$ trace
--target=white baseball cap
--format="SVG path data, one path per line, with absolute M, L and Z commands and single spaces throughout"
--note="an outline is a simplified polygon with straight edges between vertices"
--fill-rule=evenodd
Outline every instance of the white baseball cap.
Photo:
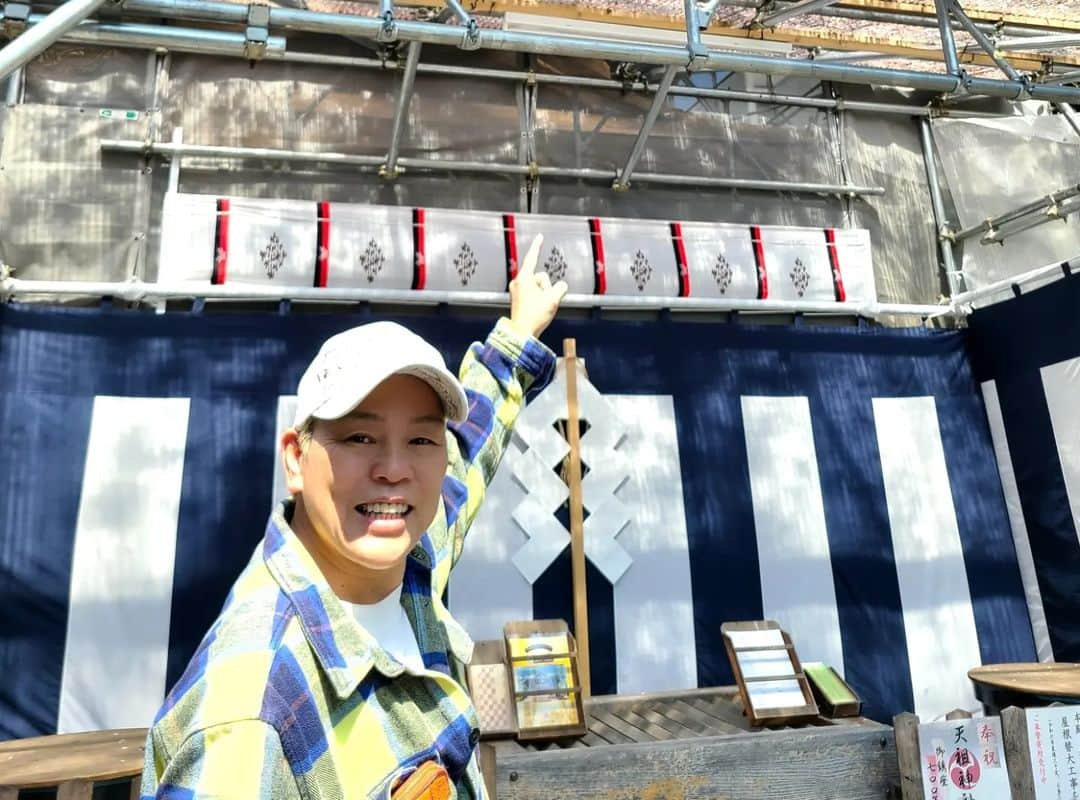
M 400 325 L 392 322 L 375 322 L 347 330 L 326 340 L 300 380 L 297 391 L 297 402 L 294 426 L 298 428 L 312 418 L 331 420 L 345 416 L 361 402 L 383 381 L 393 375 L 410 375 L 425 381 L 440 397 L 446 417 L 453 421 L 464 421 L 468 414 L 468 401 L 462 385 L 448 369 L 439 351 L 417 335 Z

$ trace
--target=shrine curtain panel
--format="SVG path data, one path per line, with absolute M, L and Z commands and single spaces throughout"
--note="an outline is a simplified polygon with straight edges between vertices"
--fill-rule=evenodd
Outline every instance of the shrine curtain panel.
M 1080 279 L 1072 275 L 1014 299 L 978 310 L 970 319 L 972 366 L 985 400 L 1040 660 L 1080 661 L 1080 399 L 1080 321 L 1075 313 L 1080 301 Z
M 583 390 L 586 527 L 593 692 L 631 692 L 730 684 L 732 680 L 719 630 L 723 621 L 774 618 L 789 630 L 803 659 L 831 662 L 865 698 L 865 713 L 882 720 L 906 708 L 929 718 L 976 704 L 965 671 L 981 663 L 1035 659 L 1035 643 L 982 394 L 969 366 L 964 332 L 854 328 L 764 327 L 682 321 L 558 320 L 544 338 L 552 344 L 572 335 L 589 371 Z M 261 535 L 277 486 L 275 443 L 303 368 L 327 335 L 379 316 L 366 307 L 338 314 L 155 314 L 115 310 L 51 310 L 11 305 L 0 308 L 0 622 L 0 738 L 147 724 L 209 625 Z M 491 638 L 509 618 L 572 618 L 563 488 L 552 484 L 553 419 L 564 396 L 558 380 L 527 407 L 450 587 L 450 606 L 476 638 Z M 430 314 L 397 318 L 434 342 L 455 365 L 468 343 L 487 335 L 489 320 Z

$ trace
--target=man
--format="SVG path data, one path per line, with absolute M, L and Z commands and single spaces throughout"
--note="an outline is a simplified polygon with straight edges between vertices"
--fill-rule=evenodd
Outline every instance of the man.
M 378 321 L 329 338 L 298 384 L 296 425 L 282 436 L 281 449 L 290 496 L 272 515 L 263 540 L 232 589 L 223 610 L 159 712 L 148 737 L 141 795 L 168 798 L 359 798 L 484 797 L 475 751 L 478 735 L 476 714 L 461 684 L 461 665 L 470 659 L 472 644 L 440 600 L 467 530 L 499 462 L 528 387 L 551 379 L 555 358 L 536 338 L 549 324 L 567 287 L 534 272 L 541 244 L 537 236 L 511 286 L 511 317 L 500 320 L 484 344 L 474 344 L 463 359 L 460 384 L 430 345 L 398 325 Z

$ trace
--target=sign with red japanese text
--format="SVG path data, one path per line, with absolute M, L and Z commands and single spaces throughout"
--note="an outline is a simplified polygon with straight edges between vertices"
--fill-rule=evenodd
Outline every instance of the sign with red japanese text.
M 919 749 L 925 800 L 1010 800 L 1010 790 L 1002 743 L 1000 719 L 994 717 L 982 719 L 969 719 L 923 724 L 919 726 Z
M 1026 710 L 1031 767 L 1036 800 L 1080 800 L 1080 751 L 1080 706 L 1058 706 Z

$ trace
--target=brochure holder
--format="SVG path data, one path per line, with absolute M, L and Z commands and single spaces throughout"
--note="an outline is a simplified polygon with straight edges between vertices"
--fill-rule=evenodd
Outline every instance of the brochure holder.
M 729 622 L 721 624 L 721 632 L 747 716 L 753 726 L 785 725 L 795 722 L 818 718 L 819 711 L 810 686 L 790 638 L 774 620 Z
M 587 732 L 582 695 L 582 687 L 578 672 L 578 655 L 575 640 L 562 619 L 509 622 L 504 628 L 505 647 L 518 739 L 524 741 L 582 736 Z

